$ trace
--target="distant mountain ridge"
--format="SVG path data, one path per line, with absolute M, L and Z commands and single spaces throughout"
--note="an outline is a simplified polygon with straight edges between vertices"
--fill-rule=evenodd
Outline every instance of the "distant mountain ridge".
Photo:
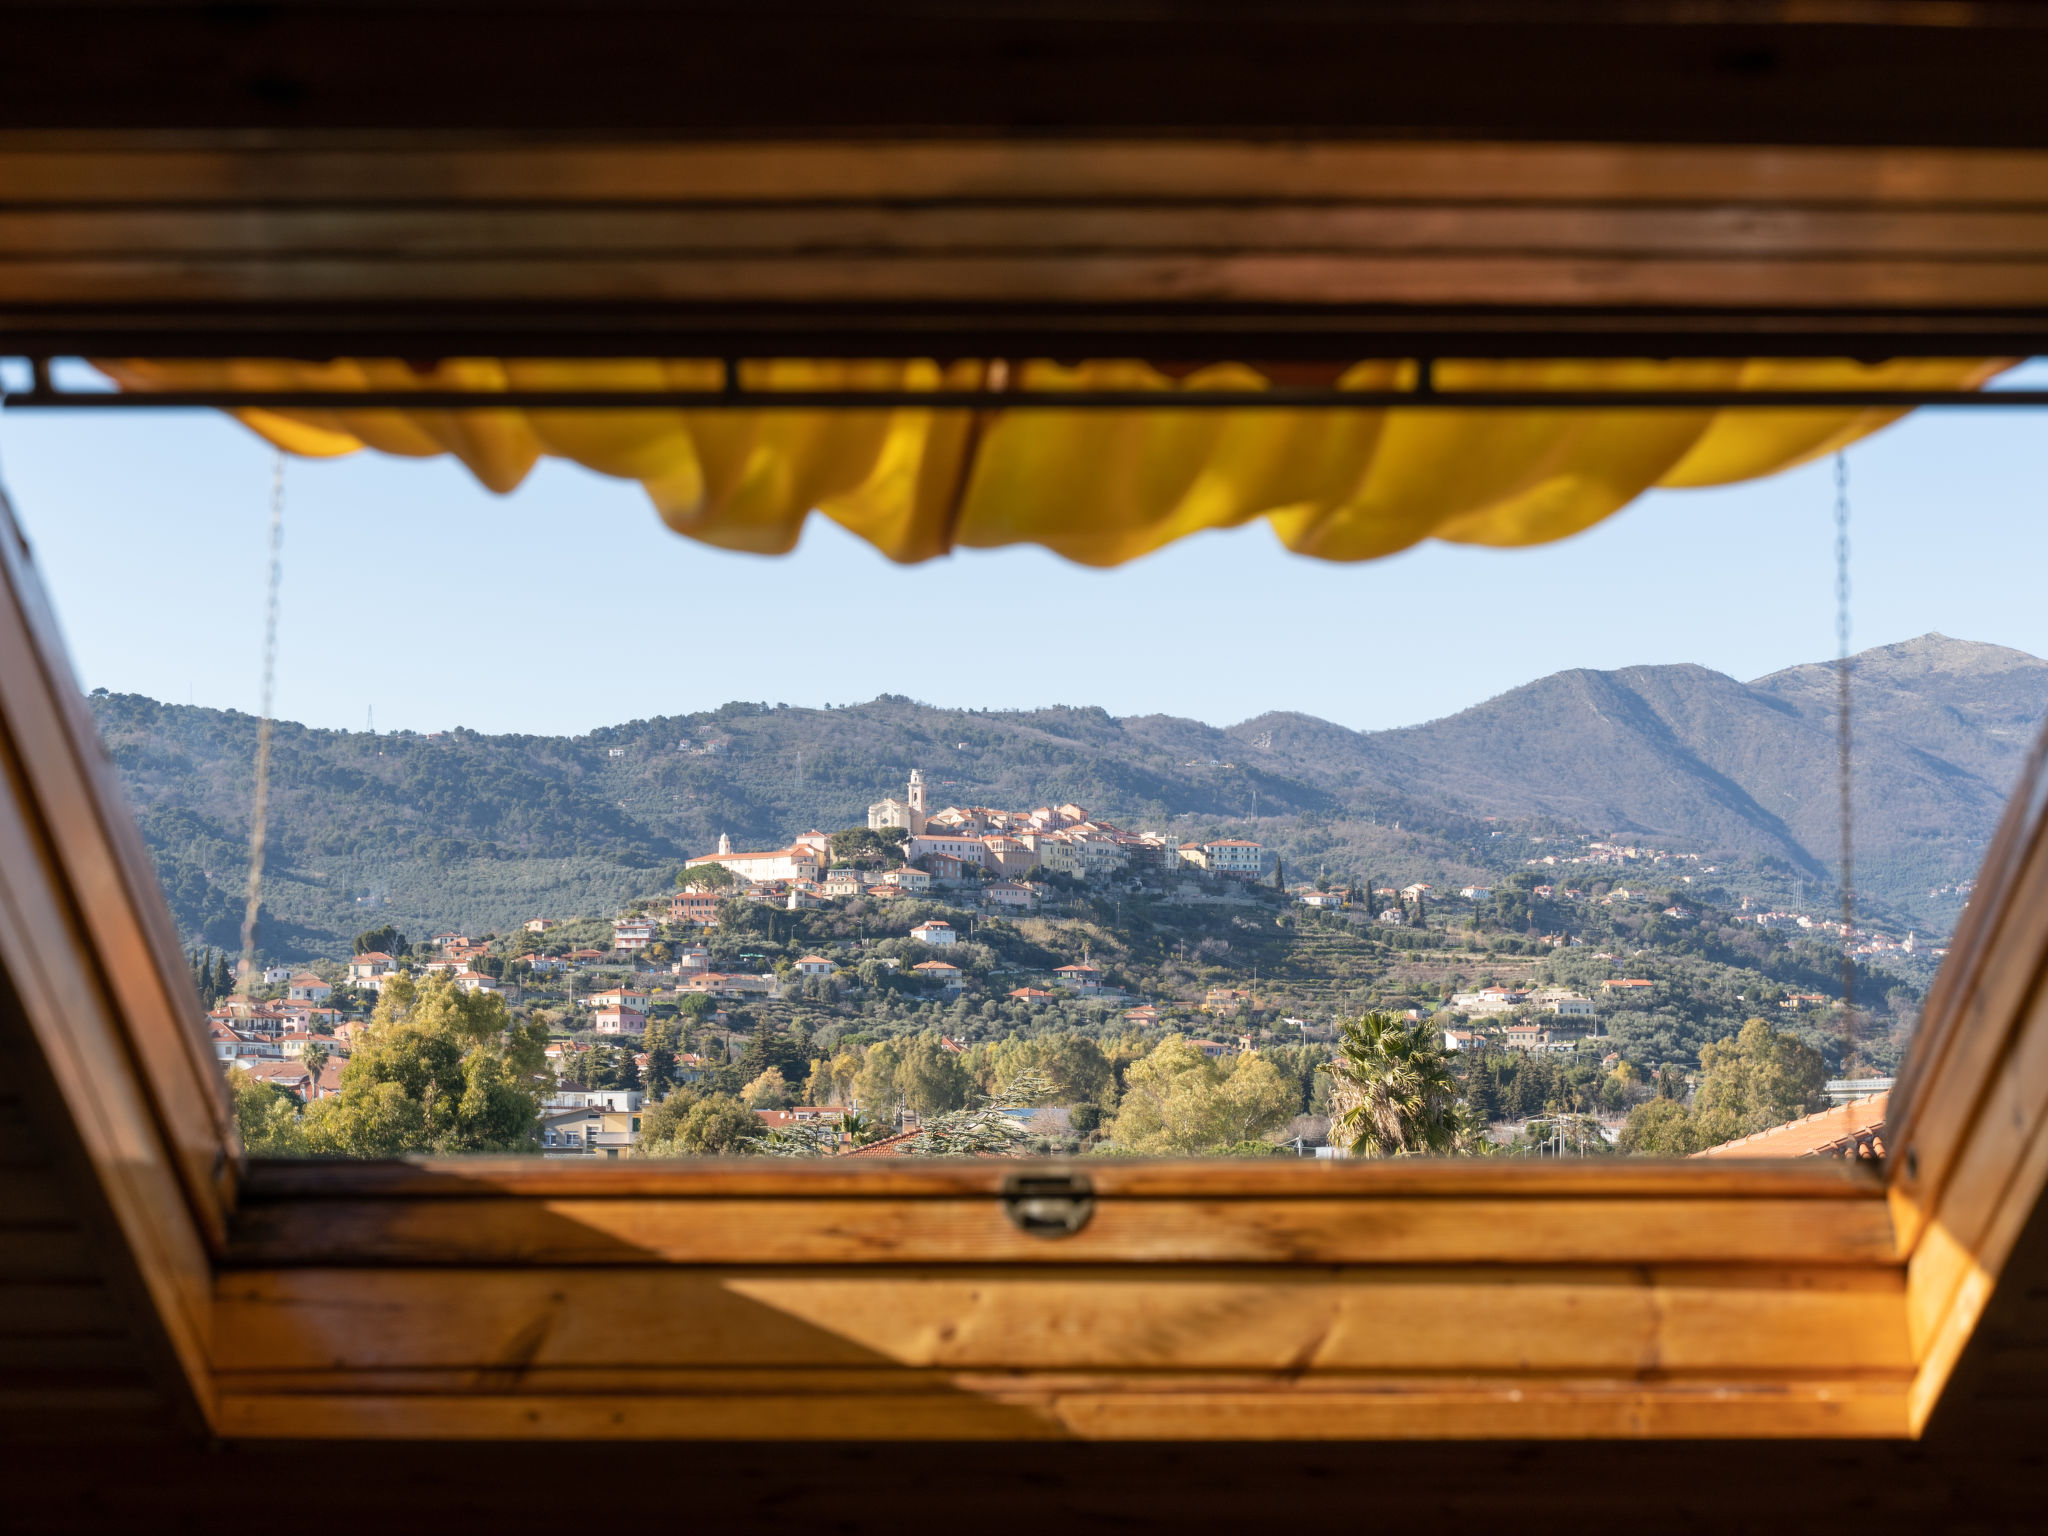
M 939 709 L 894 696 L 829 711 L 734 703 L 715 711 L 640 720 L 574 738 L 321 731 L 282 721 L 276 730 L 265 946 L 284 956 L 342 952 L 363 927 L 500 929 L 527 915 L 606 912 L 727 832 L 739 843 L 777 847 L 808 826 L 844 827 L 921 766 L 937 800 L 1012 806 L 1075 801 L 1119 822 L 1193 836 L 1247 822 L 1292 861 L 1337 873 L 1456 879 L 1480 872 L 1486 818 L 1523 819 L 1777 860 L 1816 885 L 1833 878 L 1836 842 L 1833 667 L 1815 663 L 1744 683 L 1691 664 L 1557 673 L 1435 722 L 1361 733 L 1304 714 L 1272 713 L 1224 729 L 1170 716 L 1113 717 L 1094 707 L 1001 712 Z M 2007 648 L 1929 635 L 1854 658 L 1859 886 L 1903 907 L 1972 873 L 2048 704 L 2048 662 Z M 239 919 L 256 721 L 248 716 L 100 692 L 90 701 L 188 937 L 229 944 Z
M 1381 781 L 1411 793 L 1433 779 L 1453 804 L 1495 815 L 1546 815 L 1587 827 L 1680 838 L 1698 847 L 1778 855 L 1814 877 L 1832 878 L 1837 850 L 1835 668 L 1811 663 L 1745 683 L 1690 665 L 1561 672 L 1440 721 L 1366 738 Z M 1851 712 L 1858 854 L 1865 884 L 1897 899 L 1972 874 L 2048 706 L 2048 663 L 2019 651 L 1931 634 L 1855 656 Z

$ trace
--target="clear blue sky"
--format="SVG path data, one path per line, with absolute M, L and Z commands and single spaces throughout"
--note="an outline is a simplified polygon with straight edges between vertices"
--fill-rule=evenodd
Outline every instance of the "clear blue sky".
M 1334 566 L 1287 555 L 1261 526 L 1193 539 L 1114 573 L 1083 570 L 1037 550 L 964 553 L 920 568 L 897 568 L 819 519 L 794 557 L 778 561 L 714 552 L 666 532 L 635 486 L 550 462 L 509 498 L 483 492 L 456 463 L 361 456 L 289 463 L 278 713 L 320 726 L 398 728 L 560 733 L 746 698 L 813 706 L 897 693 L 952 706 L 1102 705 L 1116 714 L 1171 712 L 1225 725 L 1272 709 L 1299 710 L 1364 729 L 1436 718 L 1558 669 L 1692 661 L 1744 678 L 1833 654 L 1832 488 L 1825 464 L 1727 491 L 1654 494 L 1584 536 L 1535 551 L 1484 551 L 1435 544 L 1374 565 Z M 84 685 L 253 711 L 258 688 L 270 449 L 231 421 L 200 413 L 20 413 L 0 416 L 0 469 L 37 553 Z M 1924 412 L 1851 452 L 1858 648 L 1935 630 L 2048 655 L 2048 415 Z M 824 622 L 825 604 L 847 598 L 861 609 L 856 622 Z

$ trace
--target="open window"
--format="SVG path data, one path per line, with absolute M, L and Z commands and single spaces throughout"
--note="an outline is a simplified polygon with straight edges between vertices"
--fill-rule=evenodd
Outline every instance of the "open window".
M 790 123 L 737 142 L 452 142 L 411 129 L 375 148 L 338 136 L 8 140 L 0 175 L 36 205 L 5 292 L 4 351 L 100 360 L 125 393 L 72 405 L 175 401 L 229 408 L 292 452 L 456 450 L 490 484 L 546 450 L 641 480 L 672 527 L 731 549 L 784 550 L 815 506 L 899 559 L 1021 538 L 1109 565 L 1189 529 L 1268 515 L 1293 548 L 1353 559 L 1432 535 L 1527 543 L 1580 528 L 1663 476 L 1705 484 L 1821 454 L 1918 402 L 1958 402 L 2040 341 L 2034 228 L 2048 163 L 2015 149 L 1868 150 L 1780 121 L 1791 147 L 1657 147 L 1616 119 L 1602 143 L 1413 143 L 1109 133 L 1093 107 L 1062 137 L 847 140 Z M 141 1418 L 174 1410 L 228 1440 L 1904 1439 L 2024 1373 L 2035 1215 L 2044 1182 L 2039 1002 L 2048 767 L 2036 750 L 1994 842 L 1878 1136 L 1812 1161 L 823 1159 L 692 1165 L 594 1157 L 268 1163 L 244 1161 L 182 954 L 18 530 L 7 529 L 0 651 L 7 793 L 0 803 L 0 933 L 10 1086 L 23 1114 L 21 1230 L 50 1231 L 61 1282 L 105 1305 L 39 1326 L 52 1366 Z M 1407 522 L 1336 486 L 1450 480 L 1504 419 L 1569 418 L 1492 489 L 1410 498 Z M 1076 466 L 1170 462 L 1181 493 L 1156 499 Z M 555 1127 L 560 1150 L 633 1134 L 630 1104 Z M 66 403 L 41 373 L 23 404 Z M 1244 850 L 1214 838 L 1217 874 Z

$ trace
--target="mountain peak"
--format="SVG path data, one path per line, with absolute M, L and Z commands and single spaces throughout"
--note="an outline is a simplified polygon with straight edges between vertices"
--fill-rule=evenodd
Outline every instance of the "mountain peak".
M 1865 649 L 1852 655 L 1856 680 L 1910 686 L 1938 678 L 1988 678 L 2005 673 L 2048 674 L 2048 662 L 2023 651 L 1995 644 L 1952 638 L 1935 630 L 1909 640 Z M 1791 667 L 1752 680 L 1751 687 L 1782 693 L 1788 683 L 1794 686 L 1833 672 L 1834 662 L 1814 662 Z

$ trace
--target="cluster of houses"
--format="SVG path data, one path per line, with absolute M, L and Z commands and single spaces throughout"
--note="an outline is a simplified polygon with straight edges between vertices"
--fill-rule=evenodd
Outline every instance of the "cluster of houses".
M 1698 853 L 1685 853 L 1645 846 L 1626 845 L 1602 841 L 1589 841 L 1583 854 L 1575 856 L 1546 855 L 1527 859 L 1526 864 L 1553 867 L 1563 865 L 1620 866 L 1634 863 L 1642 863 L 1654 868 L 1669 867 L 1684 864 L 1698 865 L 1701 857 Z M 1715 872 L 1713 866 L 1708 866 L 1704 872 Z
M 1902 939 L 1867 933 L 1845 926 L 1842 922 L 1789 911 L 1743 911 L 1734 916 L 1736 923 L 1752 923 L 1761 928 L 1774 931 L 1800 931 L 1847 939 L 1849 953 L 1861 955 L 1897 954 L 1910 956 L 1925 952 L 1935 959 L 1946 957 L 1946 945 L 1923 946 L 1913 930 Z
M 1594 1000 L 1568 989 L 1554 988 L 1528 990 L 1499 986 L 1491 986 L 1451 996 L 1449 1008 L 1472 1025 L 1477 1021 L 1496 1019 L 1501 1022 L 1470 1027 L 1448 1026 L 1443 1033 L 1446 1050 L 1471 1051 L 1496 1046 L 1525 1051 L 1573 1051 L 1583 1040 L 1601 1034 Z M 1629 979 L 1619 982 L 1619 988 L 1650 987 L 1648 980 Z
M 1071 803 L 1016 812 L 981 806 L 953 806 L 929 814 L 922 772 L 913 769 L 903 799 L 887 798 L 868 807 L 870 830 L 902 829 L 904 867 L 879 871 L 832 863 L 829 836 L 815 829 L 797 837 L 789 847 L 754 851 L 736 850 L 724 834 L 715 852 L 688 859 L 687 869 L 717 866 L 734 877 L 745 897 L 798 911 L 853 897 L 884 899 L 925 894 L 935 887 L 972 888 L 980 905 L 989 910 L 1030 911 L 1039 903 L 1040 888 L 1027 877 L 1041 871 L 1094 879 L 1132 870 L 1189 868 L 1256 879 L 1267 868 L 1268 850 L 1256 841 L 1228 838 L 1174 845 L 1158 834 L 1127 831 Z M 670 902 L 670 921 L 715 926 L 722 891 L 693 889 L 678 892 Z M 618 933 L 618 948 L 644 947 L 653 937 L 651 925 L 645 935 Z
M 458 933 L 439 934 L 432 940 L 433 956 L 412 966 L 415 973 L 427 975 L 446 974 L 464 992 L 508 992 L 516 995 L 516 989 L 475 968 L 475 963 L 488 955 L 488 945 Z M 398 972 L 398 962 L 387 952 L 374 951 L 353 955 L 348 965 L 348 980 L 353 987 L 372 993 L 380 993 L 388 980 Z
M 904 799 L 886 798 L 868 807 L 870 830 L 900 829 L 906 833 L 905 859 L 939 875 L 958 874 L 973 866 L 999 877 L 1017 877 L 1041 868 L 1082 878 L 1094 878 L 1128 869 L 1170 870 L 1185 865 L 1217 873 L 1259 877 L 1266 868 L 1267 850 L 1255 841 L 1231 838 L 1174 845 L 1162 835 L 1128 831 L 1072 803 L 1024 810 L 1006 810 L 983 806 L 951 806 L 928 814 L 925 781 L 920 770 L 912 770 Z
M 883 900 L 928 894 L 936 885 L 965 885 L 964 859 L 942 852 L 907 853 L 916 862 L 881 871 L 831 865 L 828 835 L 815 830 L 802 835 L 789 848 L 751 852 L 733 850 L 729 836 L 721 835 L 717 851 L 689 859 L 687 869 L 718 866 L 734 876 L 745 898 L 794 910 L 814 909 L 834 901 L 859 897 Z M 730 892 L 689 888 L 678 892 L 670 900 L 670 920 L 709 927 L 718 924 L 717 909 Z M 979 904 L 993 910 L 1031 911 L 1038 904 L 1039 892 L 1029 883 L 1001 879 L 978 886 Z
M 341 1010 L 327 1005 L 334 988 L 310 972 L 285 975 L 270 972 L 267 978 L 272 985 L 283 983 L 287 995 L 281 999 L 257 1001 L 237 997 L 225 1001 L 208 1012 L 208 1034 L 215 1059 L 225 1067 L 239 1068 L 258 1081 L 274 1084 L 298 1095 L 304 1102 L 338 1093 L 340 1070 L 348 1055 L 353 1025 Z

